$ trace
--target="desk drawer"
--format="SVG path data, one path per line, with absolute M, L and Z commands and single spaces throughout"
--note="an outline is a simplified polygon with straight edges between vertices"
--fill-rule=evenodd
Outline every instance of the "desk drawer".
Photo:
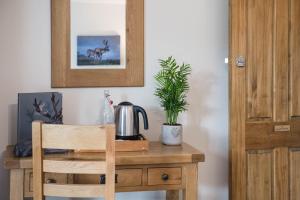
M 142 184 L 142 169 L 119 169 L 121 170 L 116 170 L 117 178 L 116 188 L 117 187 L 126 187 L 131 186 L 129 187 L 136 186 L 141 186 Z
M 117 169 L 116 172 L 116 187 L 128 187 L 141 186 L 142 184 L 142 169 Z M 98 175 L 75 175 L 75 183 L 80 184 L 99 184 L 100 180 L 100 176 Z
M 176 168 L 148 168 L 148 185 L 177 185 L 181 184 L 182 175 L 182 171 L 180 167 Z
M 32 169 L 27 169 L 26 171 L 25 169 L 24 180 L 24 196 L 27 197 L 32 197 L 33 193 L 33 174 Z M 61 184 L 72 183 L 72 175 L 62 174 L 45 173 L 45 182 L 50 181 L 55 182 Z

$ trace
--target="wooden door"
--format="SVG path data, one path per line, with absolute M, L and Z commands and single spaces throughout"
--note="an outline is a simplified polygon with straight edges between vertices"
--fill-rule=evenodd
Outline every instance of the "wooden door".
M 230 0 L 230 7 L 230 137 L 230 199 L 235 200 L 300 200 L 300 0 Z M 237 67 L 236 60 L 240 55 L 245 59 L 245 66 Z

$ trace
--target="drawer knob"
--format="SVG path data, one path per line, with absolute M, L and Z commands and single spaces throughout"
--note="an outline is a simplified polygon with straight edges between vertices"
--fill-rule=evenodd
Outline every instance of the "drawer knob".
M 99 180 L 100 184 L 105 184 L 105 182 L 106 176 L 104 175 L 100 175 L 100 182 Z M 118 181 L 118 174 L 115 174 L 115 182 L 117 185 Z
M 164 173 L 165 174 L 162 174 L 161 178 L 163 181 L 167 181 L 169 179 L 169 175 Z
M 47 179 L 46 182 L 48 184 L 52 184 L 56 183 L 56 180 L 54 179 Z

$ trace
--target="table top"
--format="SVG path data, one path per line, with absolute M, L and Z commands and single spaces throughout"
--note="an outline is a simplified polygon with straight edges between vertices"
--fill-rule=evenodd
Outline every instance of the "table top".
M 116 152 L 116 165 L 119 166 L 133 165 L 158 164 L 173 164 L 186 163 L 205 162 L 205 155 L 195 148 L 188 144 L 184 143 L 180 146 L 170 146 L 164 145 L 159 142 L 150 142 L 148 151 L 124 152 Z M 8 146 L 4 154 L 4 167 L 7 169 L 32 168 L 32 157 L 24 158 L 18 158 L 14 156 L 13 151 L 13 146 Z M 63 154 L 56 154 L 46 155 L 47 158 L 56 157 L 60 157 L 63 159 L 68 159 L 91 160 L 100 160 L 105 158 L 105 153 L 78 153 L 70 152 Z

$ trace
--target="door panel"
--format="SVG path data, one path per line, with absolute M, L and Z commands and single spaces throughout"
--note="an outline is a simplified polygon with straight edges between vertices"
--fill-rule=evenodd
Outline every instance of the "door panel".
M 274 149 L 273 154 L 273 199 L 276 200 L 288 200 L 289 198 L 289 173 L 288 169 L 289 163 L 289 157 L 288 159 L 289 149 L 284 147 L 282 148 L 278 148 Z
M 291 0 L 290 7 L 291 11 L 290 12 L 291 29 L 290 34 L 290 55 L 291 57 L 290 62 L 291 66 L 290 79 L 290 97 L 291 99 L 290 104 L 290 110 L 291 116 L 292 118 L 299 117 L 300 117 L 300 80 L 299 76 L 300 72 L 300 25 L 299 21 L 300 19 L 300 1 L 298 0 Z
M 273 32 L 272 34 L 274 17 L 273 13 L 274 1 L 272 0 L 252 0 L 247 2 L 247 65 L 250 67 L 247 67 L 247 93 L 248 105 L 247 107 L 248 119 L 256 120 L 263 119 L 272 119 L 272 79 L 273 61 L 272 57 L 273 47 Z M 252 39 L 256 37 L 256 41 Z
M 289 80 L 289 50 L 288 52 L 289 44 L 289 39 L 288 41 L 289 33 L 289 0 L 275 0 L 274 11 L 275 12 L 274 17 L 274 50 L 273 48 L 274 54 L 274 75 L 273 79 L 274 89 L 273 88 L 274 94 L 273 111 L 274 117 L 274 121 L 280 122 L 287 121 L 289 118 L 288 104 Z
M 288 170 L 289 160 L 288 156 L 289 152 L 288 148 L 277 148 L 273 150 L 253 150 L 247 151 L 247 200 L 289 200 L 289 172 Z
M 231 171 L 230 184 L 230 200 L 250 200 L 254 199 L 261 200 L 289 200 L 300 199 L 300 192 L 296 191 L 300 189 L 300 151 L 291 150 L 300 148 L 300 22 L 300 0 L 230 0 L 230 7 L 230 38 L 230 58 L 231 62 L 230 71 L 230 164 Z M 235 59 L 241 56 L 246 58 L 246 67 L 236 67 Z
M 289 155 L 290 161 L 290 199 L 293 200 L 299 200 L 300 198 L 300 189 L 299 191 L 300 185 L 300 149 L 292 149 L 290 152 L 290 157 Z
M 247 185 L 247 199 L 250 200 L 259 200 L 257 199 L 266 200 L 272 200 L 272 151 L 251 151 L 247 153 L 247 161 L 248 165 L 247 180 L 248 184 Z
M 298 120 L 291 120 L 293 121 L 279 122 L 272 122 L 256 123 L 250 122 L 252 123 L 246 122 L 245 145 L 245 150 L 258 149 L 269 149 L 273 148 L 286 146 L 287 147 L 300 147 L 300 124 Z

